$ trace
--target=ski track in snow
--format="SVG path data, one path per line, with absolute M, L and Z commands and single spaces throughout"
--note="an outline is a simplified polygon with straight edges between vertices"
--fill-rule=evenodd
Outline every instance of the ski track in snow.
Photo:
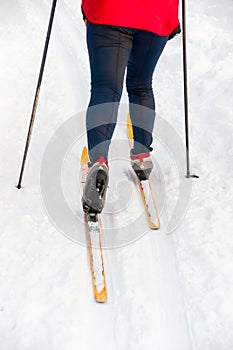
M 33 3 L 25 0 L 16 0 L 13 5 L 3 1 L 0 10 L 1 69 L 0 73 L 1 89 L 0 110 L 1 170 L 0 179 L 1 189 L 0 206 L 1 210 L 0 237 L 0 350 L 40 350 L 88 349 L 135 350 L 149 349 L 170 350 L 231 350 L 233 342 L 233 292 L 232 187 L 233 175 L 232 109 L 233 81 L 231 20 L 233 16 L 233 5 L 231 0 L 215 1 L 191 1 L 187 4 L 188 26 L 188 47 L 190 110 L 190 132 L 192 164 L 201 179 L 193 181 L 192 199 L 186 216 L 182 223 L 172 235 L 166 235 L 166 225 L 174 207 L 177 196 L 177 175 L 175 167 L 156 139 L 155 148 L 166 186 L 166 207 L 162 217 L 162 229 L 157 232 L 149 232 L 136 242 L 120 248 L 104 250 L 109 299 L 107 304 L 99 305 L 94 302 L 86 248 L 74 243 L 61 235 L 49 220 L 42 204 L 40 193 L 40 163 L 47 143 L 59 125 L 75 114 L 85 109 L 88 102 L 90 88 L 88 59 L 85 44 L 85 31 L 80 12 L 80 1 L 58 1 L 31 145 L 23 183 L 26 187 L 20 191 L 15 189 L 38 75 L 51 4 L 48 0 Z M 181 36 L 169 43 L 156 70 L 155 88 L 158 114 L 167 120 L 183 138 L 182 80 L 181 67 Z M 132 220 L 134 209 L 137 214 L 142 210 L 141 202 L 136 200 L 127 211 L 119 211 L 119 192 L 123 202 L 128 203 L 122 189 L 126 180 L 123 173 L 119 187 L 115 184 L 120 175 L 112 172 L 109 193 L 115 201 L 108 203 L 116 215 L 103 216 L 103 223 L 107 226 L 113 225 L 121 227 L 121 220 Z M 65 193 L 71 208 L 80 205 L 72 189 L 69 172 L 69 162 L 64 177 Z M 136 188 L 131 184 L 133 199 L 137 197 Z M 146 221 L 141 220 L 141 229 L 145 230 Z M 122 137 L 118 129 L 114 136 Z M 122 101 L 127 101 L 125 92 Z M 78 160 L 81 154 L 74 154 Z

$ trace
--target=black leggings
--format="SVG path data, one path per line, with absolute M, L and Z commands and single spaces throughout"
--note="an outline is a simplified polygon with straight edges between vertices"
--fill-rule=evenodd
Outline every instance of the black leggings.
M 87 28 L 87 41 L 91 72 L 91 97 L 86 118 L 87 133 L 89 154 L 91 163 L 95 161 L 102 155 L 107 161 L 109 147 L 116 123 L 118 108 L 122 93 L 124 76 L 127 67 L 126 85 L 130 104 L 130 113 L 133 126 L 134 138 L 134 154 L 151 151 L 152 137 L 155 115 L 155 104 L 152 87 L 152 77 L 155 67 L 168 39 L 168 36 L 159 36 L 151 32 L 136 29 L 88 23 Z

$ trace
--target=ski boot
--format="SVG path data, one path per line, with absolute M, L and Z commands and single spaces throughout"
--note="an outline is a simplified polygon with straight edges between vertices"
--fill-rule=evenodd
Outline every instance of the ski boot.
M 140 181 L 148 180 L 151 172 L 153 168 L 153 163 L 150 156 L 150 152 L 146 153 L 135 154 L 131 151 L 130 155 L 132 167 Z
M 104 157 L 100 157 L 89 169 L 86 180 L 84 188 L 82 200 L 83 210 L 86 213 L 98 214 L 102 212 L 105 203 L 106 191 L 108 185 L 109 179 L 109 171 L 108 164 L 105 160 Z

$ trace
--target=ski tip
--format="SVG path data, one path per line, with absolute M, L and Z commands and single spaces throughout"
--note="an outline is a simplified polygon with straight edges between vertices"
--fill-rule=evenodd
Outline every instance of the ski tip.
M 133 131 L 132 124 L 130 116 L 130 113 L 128 113 L 127 118 L 127 131 L 128 137 L 130 140 L 133 139 Z
M 82 152 L 81 159 L 80 161 L 81 165 L 89 163 L 88 162 L 88 151 L 86 146 L 84 146 Z
M 100 303 L 104 303 L 106 302 L 108 298 L 107 299 L 107 295 L 106 286 L 101 292 L 97 292 L 97 290 L 94 291 L 94 295 L 96 302 Z
M 149 225 L 152 230 L 156 230 L 160 229 L 160 221 L 158 221 L 156 225 L 154 222 L 150 221 L 149 220 Z

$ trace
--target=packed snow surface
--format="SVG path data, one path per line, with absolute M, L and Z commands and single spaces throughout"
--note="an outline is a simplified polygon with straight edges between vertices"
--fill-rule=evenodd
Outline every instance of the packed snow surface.
M 85 28 L 80 11 L 80 1 L 58 0 L 31 143 L 21 191 L 16 188 L 38 76 L 52 1 L 2 0 L 0 8 L 0 124 L 1 155 L 0 192 L 1 221 L 0 227 L 0 350 L 68 350 L 81 349 L 142 350 L 147 349 L 170 350 L 231 350 L 233 346 L 233 230 L 232 220 L 233 180 L 233 116 L 232 107 L 233 85 L 233 49 L 232 30 L 233 4 L 231 0 L 190 0 L 187 4 L 188 60 L 190 127 L 190 147 L 193 173 L 198 174 L 200 179 L 185 180 L 184 147 L 177 153 L 184 136 L 181 35 L 169 42 L 156 69 L 154 81 L 157 109 L 157 123 L 155 127 L 154 152 L 155 166 L 153 180 L 161 218 L 161 230 L 149 231 L 139 192 L 128 161 L 129 147 L 122 113 L 115 133 L 110 156 L 110 181 L 105 212 L 102 216 L 103 226 L 104 256 L 109 299 L 106 304 L 97 304 L 93 299 L 91 280 L 80 199 L 81 191 L 79 160 L 85 140 L 84 116 L 90 93 L 90 80 L 88 59 L 85 41 Z M 55 180 L 46 171 L 54 161 L 49 151 L 56 142 L 62 147 L 56 149 L 63 157 L 58 170 L 66 211 L 59 211 L 56 205 L 49 207 L 44 198 L 53 199 L 57 204 L 56 189 L 51 196 Z M 180 197 L 182 204 L 174 219 L 182 217 L 175 230 L 167 229 Z M 74 138 L 73 131 L 80 137 L 70 145 L 66 137 L 59 143 L 64 128 Z M 65 232 L 60 228 L 69 214 L 74 231 Z M 127 105 L 127 96 L 124 90 L 122 105 Z M 67 151 L 63 154 L 62 144 L 67 145 Z

